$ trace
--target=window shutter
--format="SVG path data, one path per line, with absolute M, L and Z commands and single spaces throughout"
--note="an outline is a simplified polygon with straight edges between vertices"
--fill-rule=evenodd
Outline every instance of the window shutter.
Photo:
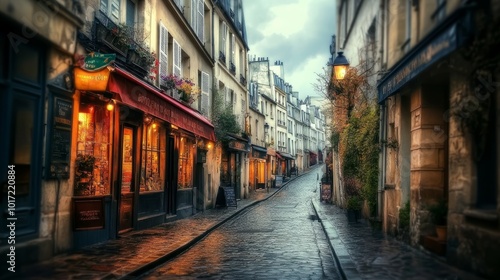
M 176 40 L 173 40 L 173 74 L 179 77 L 181 77 L 182 72 L 181 65 L 181 52 L 182 50 L 179 44 Z
M 221 34 L 221 41 L 220 50 L 225 56 L 226 52 L 226 45 L 227 27 L 225 22 L 222 23 Z
M 161 21 L 159 24 L 160 33 L 159 31 L 160 36 L 159 45 L 159 67 L 158 80 L 160 81 L 160 85 L 165 85 L 165 83 L 161 77 L 163 76 L 167 76 L 168 74 L 168 31 Z
M 100 3 L 100 11 L 101 11 L 106 14 L 108 13 L 108 0 L 101 0 Z
M 200 40 L 204 43 L 204 0 L 198 0 L 198 10 L 197 17 L 198 15 L 197 22 L 197 34 Z
M 196 33 L 197 27 L 197 5 L 198 0 L 191 0 L 190 7 L 190 22 L 191 26 Z
M 209 117 L 209 107 L 210 109 L 209 99 L 210 75 L 207 73 L 202 71 L 201 74 L 201 108 L 202 114 L 208 117 Z
M 111 19 L 117 23 L 120 22 L 120 1 L 118 0 L 112 0 L 111 3 Z
M 231 57 L 231 62 L 234 63 L 235 63 L 235 35 L 233 34 L 231 34 L 231 55 L 230 53 Z

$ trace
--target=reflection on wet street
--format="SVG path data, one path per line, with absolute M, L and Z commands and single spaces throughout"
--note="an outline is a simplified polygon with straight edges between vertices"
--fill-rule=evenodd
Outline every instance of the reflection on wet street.
M 317 173 L 313 172 L 291 182 L 272 198 L 246 210 L 222 226 L 182 255 L 144 276 L 143 279 L 163 279 L 169 276 L 184 276 L 188 278 L 231 279 L 340 279 L 333 257 L 320 224 L 316 219 L 311 203 L 311 199 L 317 199 L 317 188 L 318 184 Z

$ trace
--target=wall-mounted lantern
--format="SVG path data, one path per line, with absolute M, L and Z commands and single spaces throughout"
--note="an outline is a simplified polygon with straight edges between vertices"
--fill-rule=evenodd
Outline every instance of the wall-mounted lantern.
M 333 73 L 336 80 L 342 80 L 344 79 L 348 69 L 349 65 L 350 65 L 346 57 L 344 56 L 342 51 L 339 51 L 337 56 L 333 62 Z

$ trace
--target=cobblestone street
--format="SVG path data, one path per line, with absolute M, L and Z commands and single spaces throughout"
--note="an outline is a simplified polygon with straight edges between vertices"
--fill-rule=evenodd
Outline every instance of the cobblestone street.
M 323 230 L 315 215 L 311 200 L 317 199 L 317 175 L 314 171 L 291 182 L 274 196 L 266 201 L 245 211 L 215 231 L 184 254 L 147 275 L 144 279 L 163 279 L 167 276 L 187 276 L 195 278 L 216 279 L 341 279 Z

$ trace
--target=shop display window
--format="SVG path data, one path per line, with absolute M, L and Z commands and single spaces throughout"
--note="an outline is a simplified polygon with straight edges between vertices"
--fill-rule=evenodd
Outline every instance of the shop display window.
M 178 188 L 181 189 L 192 188 L 193 184 L 193 168 L 194 160 L 193 158 L 194 154 L 194 150 L 196 146 L 194 139 L 185 136 L 180 137 L 179 158 L 178 181 Z
M 160 191 L 164 191 L 165 175 L 166 153 L 166 131 L 165 127 L 157 123 L 154 122 L 148 125 L 145 125 L 143 130 L 142 145 L 141 173 L 140 192 Z
M 89 103 L 81 101 L 78 117 L 77 156 L 75 162 L 75 172 L 74 195 L 79 196 L 110 195 L 110 171 L 111 143 L 112 111 L 107 111 L 104 104 L 99 104 Z

